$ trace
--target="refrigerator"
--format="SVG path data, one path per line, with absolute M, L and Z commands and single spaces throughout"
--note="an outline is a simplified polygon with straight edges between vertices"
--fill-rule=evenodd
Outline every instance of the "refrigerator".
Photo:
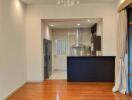
M 52 41 L 51 40 L 43 39 L 43 47 L 44 61 L 44 79 L 47 79 L 51 76 L 52 72 Z

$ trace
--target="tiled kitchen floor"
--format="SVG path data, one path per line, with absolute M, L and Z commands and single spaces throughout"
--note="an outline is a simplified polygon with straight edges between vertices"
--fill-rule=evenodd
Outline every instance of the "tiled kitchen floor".
M 49 79 L 52 80 L 63 79 L 67 79 L 67 71 L 59 70 L 58 71 L 54 71 Z

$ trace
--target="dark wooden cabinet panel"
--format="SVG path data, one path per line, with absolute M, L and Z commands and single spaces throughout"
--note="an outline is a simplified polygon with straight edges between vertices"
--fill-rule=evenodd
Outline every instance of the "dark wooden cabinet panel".
M 92 34 L 96 33 L 97 29 L 97 23 L 95 24 L 91 27 L 91 32 Z
M 94 47 L 93 45 L 94 51 L 101 51 L 101 36 L 93 36 L 93 41 Z
M 115 66 L 115 57 L 111 56 L 110 57 L 108 56 L 93 56 L 89 57 L 68 57 L 67 60 L 67 77 L 69 82 L 114 82 L 114 74 L 115 70 L 114 72 Z

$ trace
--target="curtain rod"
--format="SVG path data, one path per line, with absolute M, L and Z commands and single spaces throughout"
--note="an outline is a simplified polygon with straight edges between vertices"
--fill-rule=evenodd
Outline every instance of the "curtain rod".
M 132 8 L 132 4 L 131 3 L 128 7 L 128 8 Z
M 128 6 L 132 4 L 132 0 L 126 0 L 119 6 L 118 11 L 119 12 L 120 12 L 124 9 L 128 7 Z

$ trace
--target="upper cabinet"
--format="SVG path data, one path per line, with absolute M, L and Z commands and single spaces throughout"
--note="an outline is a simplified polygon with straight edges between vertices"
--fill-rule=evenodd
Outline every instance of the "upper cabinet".
M 101 51 L 101 38 L 103 31 L 102 25 L 103 27 L 102 21 L 97 22 L 99 23 L 94 24 L 91 28 L 92 37 L 91 38 L 92 46 L 92 50 L 91 50 L 93 55 L 97 55 L 97 52 L 100 51 Z
M 99 23 L 94 24 L 91 28 L 91 33 L 96 35 L 97 36 L 102 36 L 103 30 L 103 25 L 102 21 L 97 22 Z
M 91 33 L 94 34 L 97 32 L 97 23 L 95 24 L 91 27 Z
M 96 51 L 101 51 L 101 36 L 99 36 L 93 35 L 93 50 Z

